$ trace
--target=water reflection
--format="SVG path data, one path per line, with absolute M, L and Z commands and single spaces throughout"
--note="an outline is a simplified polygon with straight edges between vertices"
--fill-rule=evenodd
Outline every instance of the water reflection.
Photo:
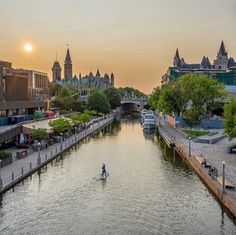
M 143 129 L 143 134 L 145 138 L 146 139 L 153 140 L 156 134 L 156 130 L 154 129 Z
M 0 212 L 0 234 L 142 234 L 235 234 L 236 228 L 234 224 L 198 178 L 188 167 L 177 154 L 174 154 L 173 149 L 169 149 L 158 135 L 154 133 L 144 133 L 138 121 L 117 122 L 86 140 L 73 149 L 61 159 L 55 160 L 46 170 L 42 170 L 40 182 L 36 174 L 32 176 L 32 181 L 26 180 L 24 186 L 17 186 L 14 193 L 10 191 L 4 195 Z M 110 175 L 106 181 L 99 180 L 102 162 L 106 163 Z

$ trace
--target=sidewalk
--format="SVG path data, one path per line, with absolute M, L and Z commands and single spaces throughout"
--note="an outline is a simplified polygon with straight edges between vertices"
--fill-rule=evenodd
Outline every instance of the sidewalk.
M 17 160 L 11 164 L 7 166 L 0 169 L 1 176 L 0 179 L 2 179 L 2 189 L 0 186 L 0 194 L 7 190 L 17 182 L 24 179 L 30 174 L 31 174 L 44 165 L 77 143 L 91 134 L 97 131 L 110 123 L 114 120 L 114 115 L 110 115 L 105 118 L 93 124 L 88 128 L 75 135 L 73 135 L 65 140 L 61 143 L 57 143 L 51 146 L 46 149 L 44 149 L 39 152 L 35 151 L 23 159 Z

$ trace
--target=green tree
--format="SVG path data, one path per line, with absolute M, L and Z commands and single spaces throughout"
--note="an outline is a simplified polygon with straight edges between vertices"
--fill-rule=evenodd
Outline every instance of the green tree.
M 49 92 L 51 96 L 55 96 L 59 95 L 59 93 L 63 86 L 59 84 L 52 82 L 49 84 Z
M 34 120 L 39 120 L 44 118 L 44 116 L 42 112 L 36 112 L 38 111 L 34 112 L 33 117 Z
M 187 120 L 189 124 L 197 122 L 202 118 L 206 116 L 211 107 L 215 104 L 219 105 L 222 100 L 226 95 L 224 85 L 213 79 L 205 75 L 199 75 L 190 73 L 192 74 L 186 74 L 182 76 L 176 80 L 167 84 L 167 85 L 162 86 L 160 93 L 158 105 L 160 111 L 163 111 L 168 114 L 172 114 L 173 111 L 175 114 L 183 116 L 185 120 Z M 191 118 L 194 118 L 194 120 L 190 121 Z
M 225 131 L 229 137 L 229 139 L 236 137 L 236 101 L 232 98 L 231 98 L 228 104 L 225 104 L 224 109 L 224 127 Z
M 115 88 L 108 88 L 104 90 L 104 93 L 108 100 L 112 109 L 114 109 L 120 106 L 121 104 L 121 97 L 117 89 Z
M 80 114 L 78 118 L 80 119 L 78 120 L 84 124 L 90 121 L 91 119 L 90 115 L 89 115 L 85 113 L 81 114 Z
M 68 119 L 62 118 L 58 118 L 60 119 L 52 120 L 49 122 L 49 126 L 53 128 L 54 132 L 57 134 L 68 132 L 72 127 L 71 123 Z
M 118 88 L 118 91 L 121 97 L 126 97 L 124 96 L 130 97 L 134 96 L 138 98 L 145 97 L 147 96 L 142 92 L 138 90 L 131 87 L 126 87 L 124 88 Z
M 160 88 L 158 87 L 156 88 L 154 88 L 151 95 L 150 96 L 148 100 L 148 104 L 152 109 L 157 110 L 158 110 L 158 104 L 160 96 Z
M 90 110 L 96 110 L 97 113 L 101 112 L 105 114 L 110 112 L 111 110 L 110 104 L 107 98 L 102 92 L 98 91 L 94 91 L 90 96 L 88 100 L 88 104 L 87 105 Z
M 81 121 L 79 117 L 79 115 L 75 114 L 74 114 L 70 116 L 70 118 L 75 126 L 77 126 L 77 127 L 81 125 L 82 122 Z
M 39 128 L 37 129 L 33 129 L 31 135 L 34 140 L 38 140 L 40 142 L 41 140 L 45 140 L 48 139 L 49 136 L 46 130 L 47 129 Z

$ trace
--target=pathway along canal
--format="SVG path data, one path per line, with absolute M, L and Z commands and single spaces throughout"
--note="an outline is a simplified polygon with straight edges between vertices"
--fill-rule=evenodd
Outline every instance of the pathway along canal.
M 139 122 L 123 122 L 119 124 L 113 124 L 111 129 L 96 135 L 80 145 L 69 153 L 61 160 L 55 161 L 42 171 L 40 182 L 38 175 L 34 174 L 32 180 L 26 180 L 23 185 L 16 186 L 14 192 L 10 191 L 4 194 L 1 200 L 0 217 L 0 234 L 129 234 L 236 234 L 236 226 L 219 204 L 198 178 L 177 155 L 173 157 L 173 151 L 169 150 L 162 141 L 155 135 L 144 134 Z M 103 163 L 106 163 L 107 170 L 110 174 L 106 182 L 97 180 Z

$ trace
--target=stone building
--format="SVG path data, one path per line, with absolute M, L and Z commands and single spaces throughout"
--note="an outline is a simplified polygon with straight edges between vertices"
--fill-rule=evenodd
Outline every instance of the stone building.
M 228 53 L 225 48 L 224 42 L 222 40 L 219 50 L 215 59 L 212 64 L 207 56 L 203 56 L 201 62 L 196 64 L 190 64 L 186 63 L 185 59 L 180 57 L 179 51 L 177 48 L 174 58 L 173 63 L 173 67 L 169 67 L 167 72 L 163 75 L 161 79 L 161 83 L 164 84 L 176 79 L 182 75 L 187 73 L 204 74 L 211 76 L 214 79 L 218 80 L 228 86 L 236 85 L 236 64 L 233 58 L 228 56 Z
M 58 61 L 56 60 L 55 59 L 52 69 L 52 80 L 53 82 L 58 81 L 60 81 L 62 79 L 61 76 L 61 72 L 62 70 L 60 65 Z
M 102 76 L 100 73 L 99 68 L 97 71 L 95 75 L 91 72 L 87 75 L 83 76 L 80 73 L 78 78 L 75 74 L 75 76 L 72 76 L 72 71 L 73 71 L 71 58 L 69 48 L 67 48 L 67 49 L 64 66 L 64 79 L 61 78 L 61 67 L 58 61 L 56 60 L 53 65 L 52 70 L 52 78 L 53 82 L 55 82 L 64 86 L 70 87 L 74 89 L 74 90 L 81 91 L 92 89 L 102 89 L 110 87 L 114 87 L 115 78 L 113 73 L 110 75 L 106 73 Z

